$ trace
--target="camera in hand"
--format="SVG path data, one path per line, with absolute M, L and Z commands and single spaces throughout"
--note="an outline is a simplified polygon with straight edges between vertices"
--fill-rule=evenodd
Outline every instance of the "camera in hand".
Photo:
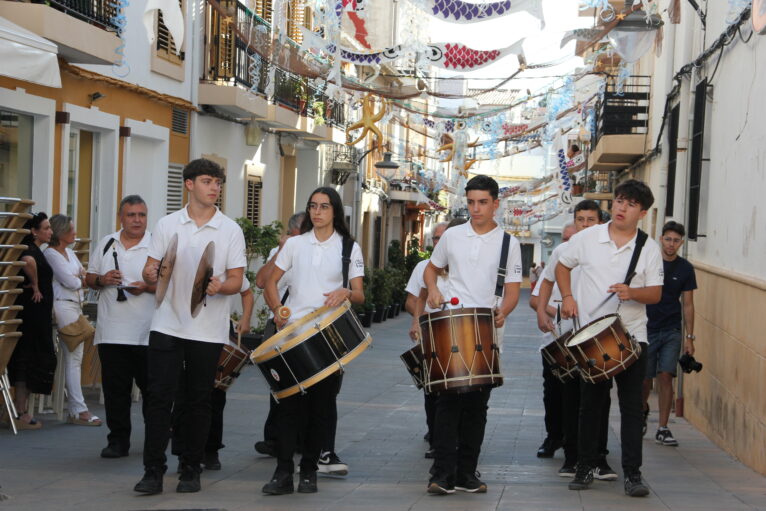
M 680 357 L 678 361 L 679 364 L 684 373 L 691 373 L 692 371 L 699 372 L 703 369 L 703 364 L 696 361 L 696 359 L 691 355 L 686 353 Z

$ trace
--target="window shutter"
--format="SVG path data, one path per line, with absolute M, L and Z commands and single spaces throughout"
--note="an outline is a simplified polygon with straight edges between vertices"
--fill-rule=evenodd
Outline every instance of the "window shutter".
M 260 177 L 248 175 L 247 179 L 246 216 L 255 226 L 260 225 L 261 213 L 261 204 L 262 182 Z
M 179 210 L 183 207 L 183 182 L 182 167 L 178 166 L 172 166 L 168 168 L 167 185 L 167 194 L 166 192 L 167 201 L 166 214 L 169 214 Z
M 172 37 L 164 22 L 161 9 L 158 13 L 157 39 L 156 46 L 157 55 L 167 60 L 180 63 L 185 57 L 184 52 L 177 53 L 177 49 Z M 179 0 L 179 4 L 183 14 L 183 1 Z

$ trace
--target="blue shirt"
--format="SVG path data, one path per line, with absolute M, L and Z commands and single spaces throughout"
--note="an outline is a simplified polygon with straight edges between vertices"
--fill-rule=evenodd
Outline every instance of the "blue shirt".
M 681 294 L 685 291 L 690 291 L 697 288 L 695 273 L 692 264 L 680 256 L 672 261 L 663 260 L 664 272 L 664 281 L 661 300 L 658 304 L 647 305 L 646 310 L 648 318 L 647 331 L 655 331 L 674 328 L 680 330 L 682 321 L 682 306 L 680 300 Z

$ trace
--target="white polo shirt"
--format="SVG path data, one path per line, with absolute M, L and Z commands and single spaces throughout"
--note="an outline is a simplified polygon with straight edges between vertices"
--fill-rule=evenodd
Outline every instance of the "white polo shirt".
M 561 305 L 561 294 L 558 286 L 555 280 L 555 275 L 553 270 L 558 262 L 560 255 L 569 242 L 563 242 L 555 248 L 550 257 L 548 262 L 532 292 L 532 296 L 539 296 L 542 280 L 546 280 L 553 282 L 553 286 L 550 299 L 548 305 L 555 308 Z M 557 327 L 560 333 L 565 333 L 573 328 L 573 320 L 562 318 Z M 547 332 L 543 334 L 544 340 L 541 348 L 550 343 L 553 339 L 553 333 Z M 575 268 L 572 272 L 572 289 L 575 289 L 577 279 L 576 274 L 579 273 L 579 268 Z
M 596 318 L 618 311 L 619 299 L 615 296 L 602 306 L 597 308 L 609 294 L 608 290 L 610 286 L 624 282 L 635 245 L 636 237 L 619 249 L 611 239 L 609 233 L 610 222 L 606 224 L 593 226 L 578 233 L 571 237 L 567 247 L 560 256 L 559 262 L 570 268 L 580 268 L 577 286 L 572 289 L 578 308 L 580 325 L 583 326 Z M 663 264 L 659 246 L 653 239 L 649 238 L 642 249 L 630 287 L 639 288 L 663 285 Z M 619 313 L 626 328 L 640 342 L 647 343 L 646 318 L 646 305 L 630 299 L 619 306 Z
M 443 268 L 449 264 L 448 282 L 451 289 L 460 301 L 459 307 L 482 307 L 491 308 L 496 304 L 495 291 L 504 230 L 498 225 L 490 232 L 479 235 L 471 228 L 471 221 L 467 223 L 447 229 L 442 236 L 431 257 L 431 261 L 436 267 Z M 506 266 L 505 283 L 522 282 L 522 265 L 520 245 L 515 237 L 511 235 Z
M 155 302 L 154 294 L 146 292 L 136 296 L 125 291 L 126 301 L 117 302 L 117 286 L 106 286 L 99 291 L 98 314 L 94 344 L 100 343 L 148 346 L 148 339 Z M 117 253 L 119 268 L 123 275 L 123 285 L 135 282 L 143 282 L 142 272 L 146 262 L 151 236 L 147 230 L 139 243 L 127 250 L 120 240 L 121 230 L 104 237 L 96 246 L 90 257 L 87 272 L 102 276 L 115 268 L 113 252 Z M 104 255 L 104 250 L 110 239 L 114 241 Z
M 429 262 L 429 258 L 418 263 L 415 267 L 407 284 L 405 291 L 413 295 L 417 298 L 422 289 L 426 287 L 423 276 L 425 269 Z M 437 287 L 446 301 L 452 298 L 452 294 L 447 276 L 437 275 Z M 424 309 L 424 313 L 431 313 L 440 311 L 442 309 L 433 309 L 426 302 Z
M 323 306 L 326 299 L 324 294 L 342 287 L 343 283 L 342 272 L 342 237 L 336 231 L 326 240 L 321 242 L 317 239 L 313 229 L 307 233 L 287 239 L 274 264 L 282 270 L 290 273 L 289 286 L 289 296 L 285 305 L 291 309 L 290 323 Z M 361 249 L 355 241 L 351 252 L 348 279 L 364 276 L 364 263 Z
M 175 265 L 166 295 L 160 307 L 155 309 L 150 330 L 185 339 L 215 343 L 224 343 L 228 337 L 230 301 L 228 296 L 219 294 L 206 297 L 206 303 L 196 318 L 192 318 L 190 305 L 194 278 L 204 249 L 210 241 L 215 242 L 214 273 L 223 283 L 228 269 L 244 268 L 246 264 L 244 236 L 239 226 L 218 210 L 208 223 L 199 228 L 189 216 L 186 207 L 165 217 L 158 221 L 152 236 L 147 256 L 158 260 L 162 258 L 173 234 L 177 232 L 178 242 Z

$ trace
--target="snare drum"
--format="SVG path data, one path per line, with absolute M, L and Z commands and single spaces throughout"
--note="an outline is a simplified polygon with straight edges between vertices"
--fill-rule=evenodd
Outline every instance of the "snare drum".
M 423 336 L 421 343 L 423 354 L 424 381 L 427 393 L 444 391 L 467 392 L 502 385 L 503 379 L 500 369 L 499 347 L 497 341 L 492 308 L 459 308 L 421 315 L 419 320 Z
M 232 385 L 241 372 L 248 360 L 249 352 L 230 342 L 223 345 L 216 371 L 214 387 L 215 388 L 225 391 Z
M 594 320 L 578 330 L 567 342 L 566 346 L 577 362 L 583 379 L 591 383 L 598 383 L 613 377 L 626 369 L 638 359 L 641 353 L 641 346 L 627 331 L 622 323 L 618 314 L 610 314 Z
M 422 389 L 424 385 L 423 376 L 423 353 L 421 345 L 419 344 L 409 350 L 401 354 L 400 357 L 418 389 Z
M 566 343 L 572 336 L 574 330 L 570 330 L 552 341 L 541 349 L 542 356 L 547 361 L 551 368 L 551 371 L 560 381 L 565 382 L 576 377 L 577 368 L 577 364 L 573 356 L 566 347 Z
M 305 393 L 308 388 L 338 371 L 364 351 L 372 343 L 372 338 L 363 328 L 349 302 L 345 302 L 336 308 L 322 307 L 282 329 L 253 351 L 251 358 L 261 371 L 269 384 L 275 399 L 282 399 L 298 393 Z

